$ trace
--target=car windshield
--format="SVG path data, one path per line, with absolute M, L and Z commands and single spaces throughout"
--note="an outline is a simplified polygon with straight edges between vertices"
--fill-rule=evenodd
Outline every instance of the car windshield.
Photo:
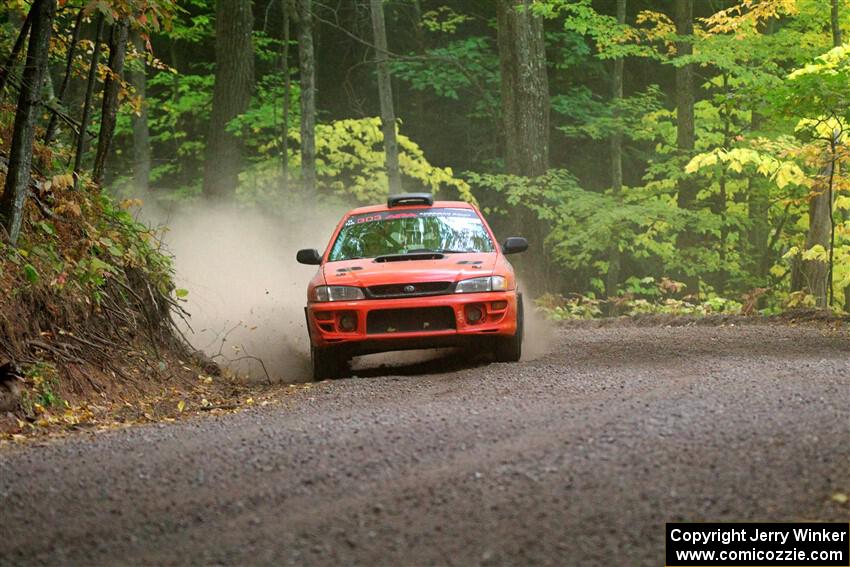
M 360 258 L 375 258 L 380 256 L 429 253 L 494 252 L 494 247 L 488 232 L 480 218 L 474 210 L 457 208 L 430 208 L 398 211 L 393 210 L 354 215 L 347 219 L 330 252 L 329 261 L 337 261 Z

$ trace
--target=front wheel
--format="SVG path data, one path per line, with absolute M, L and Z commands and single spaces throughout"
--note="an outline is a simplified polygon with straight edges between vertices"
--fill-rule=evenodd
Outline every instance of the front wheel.
M 318 381 L 341 378 L 346 370 L 347 361 L 337 349 L 333 348 L 319 348 L 311 345 L 311 358 L 313 377 L 314 381 Z
M 494 352 L 495 359 L 499 362 L 516 362 L 520 360 L 522 353 L 522 345 L 524 330 L 524 313 L 522 299 L 522 295 L 518 293 L 517 300 L 517 328 L 514 335 L 506 337 L 496 337 L 496 342 Z

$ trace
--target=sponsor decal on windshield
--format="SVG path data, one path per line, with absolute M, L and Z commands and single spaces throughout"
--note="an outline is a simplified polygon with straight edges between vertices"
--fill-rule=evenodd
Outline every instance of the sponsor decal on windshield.
M 430 217 L 453 218 L 470 218 L 479 219 L 478 215 L 472 209 L 450 208 L 432 208 L 413 211 L 385 211 L 355 215 L 348 218 L 343 226 L 350 226 L 367 223 L 393 220 L 409 218 L 425 218 Z

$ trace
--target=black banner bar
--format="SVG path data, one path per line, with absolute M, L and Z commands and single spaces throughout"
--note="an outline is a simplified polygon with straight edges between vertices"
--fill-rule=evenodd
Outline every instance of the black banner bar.
M 666 567 L 701 567 L 705 566 L 764 567 L 784 566 L 807 567 L 850 567 L 850 524 L 846 523 L 667 523 L 666 528 Z

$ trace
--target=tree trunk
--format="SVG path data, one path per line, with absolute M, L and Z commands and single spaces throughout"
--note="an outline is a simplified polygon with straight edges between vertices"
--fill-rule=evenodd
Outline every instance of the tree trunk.
M 820 186 L 818 194 L 810 200 L 809 213 L 809 227 L 804 250 L 808 250 L 820 244 L 826 252 L 829 248 L 830 238 L 830 192 L 826 180 L 832 176 L 832 166 L 830 162 L 820 173 L 818 177 Z M 823 260 L 803 260 L 801 266 L 803 275 L 802 282 L 815 298 L 817 307 L 826 307 L 827 303 L 828 283 L 828 263 Z
M 749 269 L 752 274 L 756 276 L 756 287 L 766 287 L 768 283 L 768 276 L 774 253 L 773 246 L 774 239 L 779 237 L 784 220 L 780 222 L 774 237 L 771 238 L 769 184 L 762 175 L 751 175 L 748 180 L 747 193 L 747 198 L 749 229 L 747 233 L 747 245 L 744 256 L 750 259 Z M 754 134 L 759 130 L 764 120 L 763 116 L 754 110 L 751 113 L 750 131 Z M 777 20 L 772 19 L 767 22 L 764 32 L 765 36 L 774 34 Z M 792 280 L 795 271 L 800 271 L 792 268 Z
M 242 166 L 242 141 L 226 129 L 229 122 L 248 108 L 254 79 L 252 36 L 253 26 L 252 4 L 250 0 L 216 0 L 216 67 L 211 118 L 204 163 L 203 193 L 207 198 L 217 200 L 232 196 L 238 185 L 238 176 Z
M 75 189 L 79 181 L 79 176 L 81 169 L 83 156 L 86 150 L 87 142 L 88 128 L 90 117 L 92 100 L 97 73 L 101 43 L 104 25 L 104 17 L 102 13 L 98 13 L 93 50 L 87 80 L 87 84 L 80 123 L 79 136 L 78 134 L 73 171 Z
M 425 138 L 426 126 L 427 121 L 426 114 L 426 105 L 424 91 L 420 89 L 414 89 L 412 94 L 415 120 L 415 125 L 408 126 L 407 129 L 413 129 L 414 137 L 417 141 Z M 415 49 L 416 54 L 420 57 L 425 57 L 427 51 L 426 38 L 422 21 L 422 12 L 420 0 L 412 0 L 411 7 L 413 11 L 414 27 Z
M 134 184 L 136 191 L 144 192 L 148 190 L 150 181 L 151 155 L 146 93 L 146 65 L 145 48 L 138 32 L 133 32 L 133 43 L 137 52 L 143 55 L 139 68 L 130 70 L 130 80 L 140 100 L 140 107 L 139 114 L 132 114 L 133 143 L 133 162 Z
M 504 159 L 507 173 L 529 177 L 536 177 L 545 174 L 548 168 L 549 148 L 549 95 L 542 19 L 531 14 L 531 0 L 497 0 L 498 43 L 500 63 L 502 119 L 504 134 Z M 532 293 L 540 293 L 549 289 L 550 279 L 547 272 L 550 268 L 544 243 L 544 229 L 536 215 L 527 207 L 518 207 L 511 217 L 512 230 L 517 234 L 524 233 L 529 239 L 532 252 L 515 261 L 516 267 Z
M 729 234 L 727 176 L 725 171 L 722 171 L 718 184 L 718 195 L 711 212 L 720 217 L 721 226 L 720 231 L 720 239 L 718 244 L 719 268 L 716 274 L 715 289 L 722 293 L 725 289 L 728 282 L 729 274 L 727 263 Z M 722 147 L 725 149 L 729 148 L 732 141 L 732 106 L 733 94 L 730 89 L 728 73 L 722 72 L 723 102 L 719 107 L 719 116 L 723 124 L 723 134 Z
M 501 85 L 506 171 L 511 174 L 534 177 L 544 174 L 548 168 L 549 146 L 549 95 L 542 19 L 533 15 L 530 10 L 531 0 L 498 0 L 497 6 L 499 55 L 500 59 Z
M 288 180 L 289 158 L 288 154 L 289 144 L 289 119 L 291 99 L 291 77 L 289 63 L 290 23 L 290 5 L 289 0 L 281 0 L 283 14 L 283 31 L 282 70 L 284 78 L 284 91 L 282 104 L 283 118 L 281 132 L 281 190 L 285 195 L 288 191 Z
M 297 0 L 299 55 L 299 65 L 301 93 L 301 163 L 302 179 L 305 201 L 308 206 L 315 204 L 316 194 L 316 161 L 315 138 L 316 105 L 315 98 L 316 89 L 315 82 L 315 61 L 313 41 L 313 24 L 311 0 Z
M 768 185 L 761 175 L 749 176 L 747 191 L 747 201 L 749 226 L 747 234 L 747 242 L 748 246 L 744 257 L 750 258 L 749 270 L 758 280 L 757 286 L 765 286 L 771 260 L 771 250 L 769 246 L 770 232 L 769 212 L 770 206 Z M 751 131 L 757 131 L 763 119 L 757 112 L 753 111 L 751 121 Z
M 768 247 L 770 231 L 769 214 L 770 203 L 767 184 L 762 180 L 756 177 L 749 177 L 747 191 L 748 217 L 750 224 L 748 235 L 751 262 L 751 270 L 758 280 L 758 286 L 764 286 L 770 269 L 772 251 Z
M 839 21 L 839 0 L 831 0 L 831 28 L 834 48 L 842 45 L 842 36 Z
M 23 220 L 24 206 L 30 183 L 34 135 L 39 103 L 41 98 L 40 89 L 47 71 L 50 39 L 56 7 L 56 0 L 35 0 L 31 8 L 31 26 L 25 64 L 17 106 L 9 155 L 9 160 L 3 195 L 0 199 L 0 219 L 12 245 L 17 242 Z
M 73 63 L 77 45 L 79 40 L 80 32 L 84 15 L 84 10 L 80 9 L 76 18 L 67 49 L 66 62 L 63 79 L 58 92 L 56 96 L 59 106 L 64 106 L 65 102 L 65 98 L 72 74 Z M 58 123 L 58 118 L 56 113 L 52 113 L 49 120 L 44 139 L 45 145 L 49 145 L 55 136 Z
M 835 151 L 831 151 L 827 157 L 830 161 L 824 168 L 819 177 L 823 185 L 820 192 L 811 199 L 809 205 L 809 229 L 807 235 L 805 249 L 808 250 L 820 244 L 832 258 L 831 243 L 834 230 L 832 215 L 832 183 L 834 172 Z M 805 284 L 815 299 L 817 307 L 827 307 L 830 294 L 831 267 L 829 262 L 817 260 L 802 261 L 800 268 L 804 276 L 793 283 L 799 288 L 801 284 Z M 841 45 L 841 34 L 839 22 L 838 0 L 831 0 L 831 20 L 833 44 L 836 48 Z
M 16 63 L 20 53 L 27 38 L 32 24 L 33 14 L 33 9 L 31 8 L 27 15 L 19 32 L 18 36 L 12 49 L 4 64 L 0 69 L 0 97 L 3 94 L 8 77 L 11 73 Z
M 687 64 L 676 67 L 677 149 L 684 165 L 693 154 L 695 139 L 693 64 Z M 687 38 L 676 43 L 677 58 L 689 56 L 694 52 L 690 39 L 693 35 L 693 0 L 675 0 L 675 22 L 678 35 Z M 685 176 L 677 182 L 677 204 L 680 209 L 695 209 L 699 185 L 691 176 Z M 693 249 L 699 242 L 698 234 L 693 227 L 687 226 L 676 236 L 681 266 L 697 265 L 688 258 Z M 684 268 L 678 277 L 686 284 L 687 293 L 699 297 L 699 278 L 697 274 L 689 274 Z
M 622 153 L 623 137 L 621 129 L 617 127 L 610 140 L 612 197 L 619 202 L 621 197 L 623 177 L 622 162 Z M 608 271 L 606 275 L 606 294 L 609 299 L 616 297 L 619 283 L 621 264 L 621 256 L 619 248 L 619 241 L 620 237 L 615 230 L 612 235 L 608 257 Z M 611 87 L 612 101 L 615 105 L 623 99 L 623 86 L 624 64 L 623 58 L 616 58 L 613 62 L 612 83 Z M 620 25 L 625 24 L 626 14 L 626 0 L 617 0 L 617 20 Z M 609 315 L 615 315 L 615 306 L 614 302 L 609 302 Z
M 377 76 L 382 126 L 386 159 L 386 165 L 389 189 L 389 194 L 397 194 L 402 192 L 402 184 L 399 166 L 398 147 L 396 136 L 396 124 L 393 100 L 391 77 L 389 72 L 386 30 L 383 8 L 383 0 L 371 0 L 371 16 L 377 65 Z
M 98 143 L 93 170 L 93 181 L 98 185 L 102 184 L 106 161 L 109 154 L 117 119 L 118 98 L 123 72 L 129 26 L 127 19 L 120 19 L 113 24 L 111 31 L 108 65 L 109 70 L 104 85 L 102 103 L 101 122 Z

